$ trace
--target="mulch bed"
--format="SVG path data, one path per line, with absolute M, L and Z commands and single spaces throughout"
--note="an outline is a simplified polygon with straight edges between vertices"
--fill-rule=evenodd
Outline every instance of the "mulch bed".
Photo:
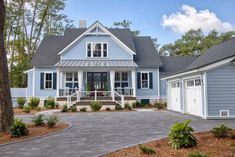
M 32 109 L 30 112 L 30 113 L 23 112 L 25 111 L 22 109 L 14 108 L 13 110 L 15 115 L 26 115 L 24 114 L 32 115 L 38 112 L 49 110 L 50 110 L 52 109 L 45 108 L 41 108 L 41 110 L 40 111 Z
M 142 154 L 139 149 L 135 146 L 134 146 L 113 152 L 103 156 L 106 157 L 145 157 L 149 156 L 158 157 L 187 157 L 188 153 L 191 152 L 200 152 L 209 156 L 210 157 L 231 157 L 232 155 L 232 149 L 231 144 L 235 144 L 235 140 L 233 140 L 230 138 L 216 138 L 209 132 L 199 132 L 201 133 L 196 133 L 194 134 L 195 136 L 198 140 L 198 145 L 192 148 L 182 149 L 178 149 L 178 150 L 171 148 L 169 144 L 169 140 L 166 138 L 160 140 L 156 140 L 151 142 L 146 143 L 143 145 L 153 148 L 156 152 L 156 154 L 150 155 Z M 235 130 L 232 131 L 235 133 Z
M 11 138 L 10 134 L 5 133 L 1 132 L 0 133 L 0 144 L 4 144 L 12 142 L 14 142 L 27 139 L 36 137 L 49 134 L 55 132 L 62 130 L 69 127 L 70 125 L 67 123 L 59 123 L 54 126 L 56 127 L 50 128 L 49 128 L 46 126 L 35 127 L 33 124 L 27 124 L 27 128 L 29 129 L 29 134 L 27 136 L 23 136 L 16 138 Z

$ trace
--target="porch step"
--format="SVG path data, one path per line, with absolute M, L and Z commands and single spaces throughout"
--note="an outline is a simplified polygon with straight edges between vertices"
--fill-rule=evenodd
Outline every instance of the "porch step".
M 118 103 L 111 101 L 102 101 L 102 103 L 101 101 L 102 105 L 112 105 L 114 106 Z M 80 102 L 76 102 L 76 105 L 90 105 L 90 101 L 82 101 Z
M 107 100 L 111 101 L 112 99 L 112 97 L 111 97 L 97 96 L 97 101 L 102 100 Z M 93 96 L 89 96 L 91 97 L 82 97 L 81 100 L 84 101 L 90 101 L 95 100 L 95 97 Z

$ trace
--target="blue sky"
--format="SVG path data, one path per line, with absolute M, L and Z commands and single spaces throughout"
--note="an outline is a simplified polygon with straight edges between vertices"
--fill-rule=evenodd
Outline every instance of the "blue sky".
M 78 22 L 81 18 L 86 20 L 89 27 L 94 21 L 98 20 L 107 27 L 111 27 L 115 21 L 121 21 L 124 19 L 132 21 L 131 30 L 140 30 L 141 35 L 157 38 L 160 44 L 164 44 L 172 42 L 179 38 L 185 32 L 192 27 L 202 27 L 205 33 L 214 28 L 222 32 L 235 29 L 235 16 L 234 12 L 235 0 L 163 0 L 67 0 L 66 7 L 64 13 L 75 22 L 75 26 L 78 26 Z M 165 20 L 163 20 L 163 15 L 165 15 Z

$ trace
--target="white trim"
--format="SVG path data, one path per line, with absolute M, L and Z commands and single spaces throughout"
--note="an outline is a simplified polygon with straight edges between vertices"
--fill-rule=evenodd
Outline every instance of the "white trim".
M 207 72 L 205 72 L 203 76 L 203 84 L 204 92 L 203 90 L 204 96 L 204 116 L 207 117 L 208 115 L 208 105 L 207 90 Z
M 59 97 L 60 81 L 60 71 L 57 67 L 57 72 L 56 70 L 57 74 L 57 79 L 56 77 L 57 83 L 56 81 L 57 85 L 56 84 L 57 89 L 56 87 L 57 93 L 57 97 Z
M 109 48 L 108 42 L 86 42 L 86 58 L 89 59 L 96 59 L 100 58 L 103 59 L 107 59 L 109 55 L 108 54 L 108 48 L 109 50 L 108 46 Z M 101 44 L 101 57 L 94 57 L 93 46 L 93 44 Z M 87 47 L 88 49 L 88 44 L 91 44 L 91 57 L 88 57 L 88 51 Z M 105 43 L 107 46 L 107 53 L 105 58 L 104 56 L 104 47 L 103 49 L 104 45 Z
M 159 67 L 157 69 L 157 75 L 158 79 L 157 77 L 158 90 L 158 97 L 160 97 L 161 96 L 160 91 L 160 80 Z
M 230 115 L 229 110 L 219 110 L 220 112 L 220 117 L 229 117 Z M 222 116 L 222 112 L 227 112 L 227 116 Z
M 117 44 L 124 48 L 124 49 L 131 54 L 137 54 L 132 50 L 120 40 L 115 36 L 107 29 L 99 22 L 97 20 L 95 23 L 91 25 L 88 29 L 79 36 L 68 45 L 59 52 L 58 55 L 61 55 L 63 53 L 75 43 L 80 39 L 91 31 L 96 27 L 98 27 L 102 30 L 105 31 L 103 32 L 109 35 L 115 40 Z
M 35 85 L 36 73 L 35 69 L 36 70 L 35 66 L 34 65 L 33 70 L 33 79 L 32 77 L 33 81 L 33 85 L 32 90 L 33 91 L 32 96 L 35 96 Z
M 53 72 L 44 72 L 44 86 L 43 90 L 53 90 Z M 51 88 L 46 88 L 46 74 L 51 74 Z
M 230 58 L 222 60 L 223 61 L 219 61 L 215 63 L 213 63 L 209 65 L 199 68 L 195 70 L 190 71 L 181 73 L 180 74 L 176 74 L 168 77 L 162 78 L 162 80 L 169 79 L 176 77 L 179 77 L 185 75 L 191 74 L 193 73 L 206 71 L 217 67 L 220 66 L 221 66 L 234 60 L 235 58 L 235 57 L 230 57 Z
M 141 89 L 151 89 L 149 87 L 150 83 L 150 79 L 149 74 L 151 72 L 144 71 L 139 72 L 141 73 L 141 79 L 140 77 L 141 83 Z M 142 74 L 147 74 L 148 80 L 147 79 L 148 82 L 147 87 L 143 88 L 142 85 Z
M 30 69 L 23 72 L 24 73 L 26 74 L 34 70 L 34 68 L 32 68 Z

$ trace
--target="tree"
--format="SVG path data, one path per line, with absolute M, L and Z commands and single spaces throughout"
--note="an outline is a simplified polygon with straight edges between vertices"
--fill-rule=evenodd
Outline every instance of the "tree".
M 4 41 L 4 29 L 5 13 L 5 9 L 4 0 L 0 0 L 0 131 L 8 131 L 10 127 L 12 124 L 14 115 L 13 114 L 13 110 L 10 92 L 9 80 L 8 75 L 8 74 L 7 55 L 5 50 Z
M 130 25 L 133 23 L 131 21 L 123 19 L 125 20 L 118 22 L 114 22 L 113 25 L 119 28 L 119 27 L 123 28 L 127 28 L 130 29 Z M 133 35 L 134 36 L 138 36 L 140 33 L 140 31 L 138 30 L 134 30 L 136 31 L 131 31 Z
M 176 40 L 174 43 L 167 44 L 162 46 L 162 47 L 160 50 L 160 54 L 163 55 L 169 54 L 172 55 L 180 55 L 184 56 L 191 55 L 195 55 L 195 56 L 199 55 L 203 53 L 212 46 L 215 45 L 219 44 L 229 39 L 235 35 L 235 32 L 231 31 L 223 33 L 220 33 L 215 30 L 213 30 L 206 35 L 204 35 L 201 29 L 197 29 L 199 30 L 191 30 L 185 33 L 181 38 L 181 39 Z

